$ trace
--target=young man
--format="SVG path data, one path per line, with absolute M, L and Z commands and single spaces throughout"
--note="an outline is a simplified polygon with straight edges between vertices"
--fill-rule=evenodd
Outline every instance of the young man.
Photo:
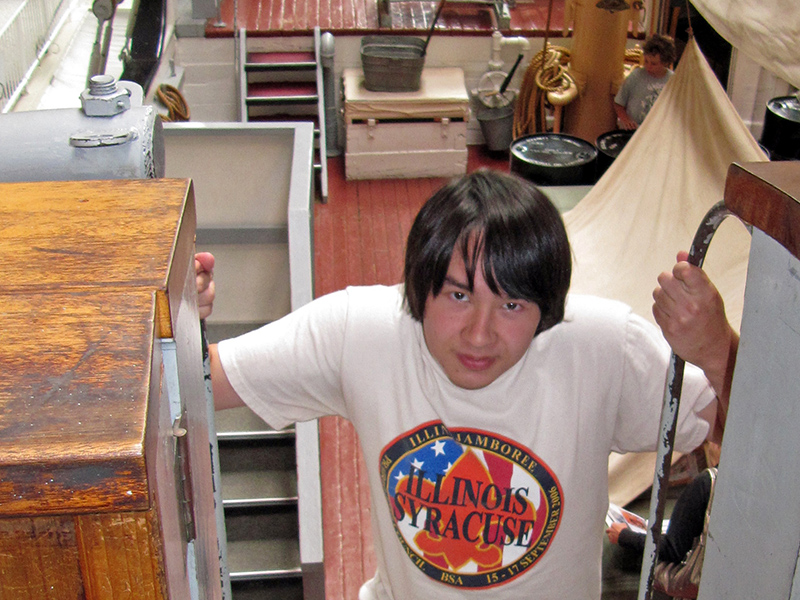
M 220 408 L 246 404 L 274 427 L 334 413 L 350 420 L 357 430 L 368 467 L 377 568 L 376 576 L 363 586 L 360 599 L 494 597 L 499 598 L 600 598 L 603 522 L 607 507 L 607 463 L 609 451 L 642 451 L 655 449 L 669 348 L 657 329 L 620 303 L 591 297 L 567 296 L 571 270 L 570 248 L 560 215 L 543 194 L 524 180 L 490 171 L 479 171 L 448 183 L 425 204 L 413 224 L 407 243 L 404 286 L 356 287 L 330 294 L 259 330 L 211 347 L 215 402 Z M 663 276 L 657 317 L 671 335 L 679 336 L 691 360 L 701 358 L 712 382 L 723 382 L 729 350 L 735 346 L 724 315 L 704 308 L 718 299 L 701 270 Z M 714 394 L 700 371 L 689 368 L 684 384 L 677 446 L 688 451 L 704 441 L 715 409 Z M 707 345 L 693 334 L 696 325 L 713 338 Z
M 629 130 L 636 129 L 643 121 L 673 73 L 671 67 L 676 57 L 676 50 L 671 37 L 655 34 L 646 41 L 643 49 L 644 55 L 644 66 L 635 68 L 626 78 L 614 99 L 614 106 L 620 127 Z

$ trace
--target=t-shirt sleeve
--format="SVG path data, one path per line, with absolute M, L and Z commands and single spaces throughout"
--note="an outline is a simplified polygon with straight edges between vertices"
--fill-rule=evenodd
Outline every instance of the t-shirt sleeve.
M 631 530 L 629 527 L 619 532 L 618 542 L 620 546 L 639 553 L 643 552 L 647 535 Z
M 250 408 L 273 427 L 280 429 L 292 423 L 334 414 L 345 416 L 341 379 L 341 360 L 348 315 L 348 296 L 346 291 L 340 291 L 320 298 L 280 319 L 261 328 L 238 337 L 220 342 L 218 347 L 221 364 L 233 388 Z
M 625 107 L 627 106 L 629 99 L 631 84 L 630 78 L 631 74 L 630 73 L 623 82 L 618 91 L 614 99 L 615 103 Z
M 660 423 L 664 393 L 671 354 L 670 348 L 658 327 L 631 312 L 626 327 L 622 389 L 612 450 L 619 452 L 652 451 L 656 449 Z M 682 389 L 675 442 L 675 449 L 684 452 L 690 451 L 698 446 L 707 436 L 709 425 L 698 413 L 715 399 L 715 395 L 701 370 L 687 363 L 685 370 Z

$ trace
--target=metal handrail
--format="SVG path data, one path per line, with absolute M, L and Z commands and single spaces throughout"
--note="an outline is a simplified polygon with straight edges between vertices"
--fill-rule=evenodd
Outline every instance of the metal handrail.
M 69 13 L 65 8 L 66 0 L 24 0 L 5 26 L 0 29 L 0 107 L 3 114 L 11 112 L 39 64 L 48 51 L 55 38 L 65 23 Z

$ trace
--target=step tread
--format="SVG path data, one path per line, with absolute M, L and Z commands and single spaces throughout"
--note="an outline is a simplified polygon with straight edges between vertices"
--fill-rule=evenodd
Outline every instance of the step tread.
M 314 52 L 247 52 L 245 68 L 249 70 L 316 69 L 316 60 Z
M 279 114 L 272 115 L 260 115 L 252 116 L 248 119 L 251 121 L 284 122 L 313 122 L 315 127 L 315 136 L 319 136 L 319 119 L 317 114 L 301 115 Z
M 273 576 L 289 576 L 300 572 L 300 565 L 299 540 L 280 538 L 278 539 L 268 539 L 233 541 L 228 541 L 228 564 L 231 575 L 231 579 L 244 577 L 244 574 L 261 574 L 259 578 L 267 578 Z
M 315 82 L 253 82 L 248 84 L 247 89 L 247 101 L 291 101 L 316 102 L 318 98 Z
M 296 436 L 294 430 L 277 431 L 269 429 L 263 429 L 259 430 L 241 430 L 223 431 L 217 433 L 217 438 L 219 442 L 232 442 L 239 441 L 260 440 L 292 439 Z
M 294 437 L 294 427 L 278 430 L 273 429 L 248 407 L 222 410 L 215 413 L 215 423 L 218 439 L 241 439 L 252 436 L 275 438 Z
M 230 471 L 221 473 L 221 481 L 223 502 L 250 500 L 269 500 L 275 502 L 297 502 L 297 477 L 295 471 L 263 470 L 253 469 L 252 471 Z

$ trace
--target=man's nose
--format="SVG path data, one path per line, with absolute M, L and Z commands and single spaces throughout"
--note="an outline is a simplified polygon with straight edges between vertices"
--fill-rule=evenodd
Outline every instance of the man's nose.
M 494 340 L 495 333 L 493 312 L 489 308 L 478 307 L 473 310 L 471 314 L 464 332 L 465 339 L 474 347 L 481 347 L 491 344 Z

